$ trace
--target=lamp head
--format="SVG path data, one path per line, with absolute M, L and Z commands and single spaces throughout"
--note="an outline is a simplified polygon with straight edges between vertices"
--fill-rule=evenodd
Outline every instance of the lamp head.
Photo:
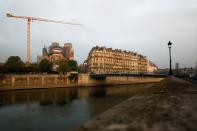
M 168 47 L 171 48 L 172 44 L 170 40 L 168 43 Z

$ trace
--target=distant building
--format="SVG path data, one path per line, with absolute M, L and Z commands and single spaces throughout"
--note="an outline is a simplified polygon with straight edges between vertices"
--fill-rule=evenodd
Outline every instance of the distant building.
M 42 51 L 42 55 L 41 59 L 46 59 L 52 62 L 53 64 L 53 70 L 57 70 L 57 69 L 59 65 L 58 65 L 60 61 L 69 60 L 74 60 L 74 51 L 71 43 L 67 43 L 63 45 L 65 46 L 62 47 L 58 44 L 60 43 L 54 42 L 48 47 L 48 50 L 45 46 Z
M 83 61 L 85 62 L 79 65 L 80 74 L 81 73 L 87 73 L 88 71 L 87 61 Z
M 49 61 L 50 61 L 54 63 L 56 63 L 60 61 L 65 60 L 64 53 L 63 52 L 63 48 L 59 46 L 59 43 L 54 42 L 54 44 L 53 42 L 51 46 L 49 46 L 49 55 L 48 53 L 49 59 L 48 57 Z
M 175 72 L 177 73 L 175 73 L 178 77 L 179 73 L 179 63 L 176 63 L 175 66 Z
M 37 63 L 40 63 L 42 59 L 42 56 L 38 55 L 37 58 Z
M 64 54 L 67 60 L 73 60 L 74 58 L 74 50 L 71 43 L 65 43 L 63 48 L 64 52 Z
M 147 65 L 147 72 L 150 73 L 154 73 L 158 71 L 158 67 L 151 61 L 148 60 Z
M 96 46 L 97 47 L 93 47 L 89 53 L 87 60 L 87 66 L 88 72 L 99 73 L 145 73 L 150 72 L 152 73 L 156 71 L 157 70 L 157 66 L 151 62 L 144 56 L 136 53 L 137 52 L 124 51 L 117 49 L 114 50 L 111 48 L 100 47 Z
M 187 67 L 183 68 L 179 68 L 179 76 L 190 76 L 194 75 L 194 72 L 192 66 L 191 68 Z
M 48 59 L 48 52 L 46 47 L 44 47 L 42 51 L 42 59 Z
M 166 75 L 169 74 L 169 68 L 164 68 L 166 69 L 159 69 L 157 70 L 157 74 L 162 74 Z

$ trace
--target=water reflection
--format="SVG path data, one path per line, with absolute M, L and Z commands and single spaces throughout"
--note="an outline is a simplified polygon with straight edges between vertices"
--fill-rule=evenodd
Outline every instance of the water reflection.
M 61 106 L 66 104 L 67 102 L 78 98 L 78 93 L 77 89 L 69 88 L 57 88 L 55 89 L 44 89 L 28 90 L 24 90 L 6 91 L 1 91 L 0 94 L 0 100 L 1 106 L 4 106 L 13 104 L 30 103 L 37 101 L 39 101 L 40 105 L 43 106 L 54 104 L 59 105 Z
M 100 113 L 113 106 L 128 98 L 134 94 L 139 93 L 147 93 L 149 88 L 153 84 L 136 84 L 138 85 L 126 86 L 100 87 L 95 88 L 95 87 L 68 88 L 43 89 L 29 90 L 2 91 L 0 91 L 0 125 L 1 129 L 6 130 L 20 130 L 18 131 L 27 130 L 46 130 L 50 131 L 55 130 L 69 130 L 74 127 L 78 126 L 88 120 Z

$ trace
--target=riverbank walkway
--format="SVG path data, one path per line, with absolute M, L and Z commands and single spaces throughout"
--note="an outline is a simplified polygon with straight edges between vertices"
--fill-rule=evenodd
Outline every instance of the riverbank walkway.
M 133 95 L 132 97 L 116 106 L 97 116 L 97 117 L 75 129 L 75 131 L 196 131 L 197 129 L 197 85 L 180 79 L 172 76 L 163 80 L 159 83 L 157 83 L 143 91 Z

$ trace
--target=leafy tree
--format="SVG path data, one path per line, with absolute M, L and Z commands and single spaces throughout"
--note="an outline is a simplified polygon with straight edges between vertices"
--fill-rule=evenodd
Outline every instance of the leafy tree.
M 4 65 L 0 65 L 0 76 L 2 72 L 3 74 L 6 70 L 5 66 Z
M 10 73 L 15 73 L 22 72 L 24 67 L 24 63 L 23 62 L 20 58 L 19 56 L 10 56 L 7 60 L 5 64 L 4 63 L 5 71 L 5 72 Z
M 63 73 L 64 74 L 70 71 L 78 71 L 78 65 L 76 61 L 74 60 L 70 60 L 68 61 L 63 61 L 59 63 L 59 66 L 57 70 L 59 73 Z
M 67 61 L 69 68 L 70 66 L 71 71 L 78 71 L 78 66 L 77 61 L 73 60 L 68 60 L 70 61 Z
M 37 68 L 38 67 L 38 63 L 31 63 L 30 66 L 31 67 Z
M 69 69 L 72 71 L 78 71 L 78 67 L 74 66 L 73 66 Z
M 7 60 L 5 64 L 7 66 L 24 66 L 24 64 L 22 60 L 21 60 L 19 56 L 10 56 Z
M 46 59 L 44 59 L 40 62 L 39 66 L 39 70 L 42 72 L 48 72 L 52 71 L 52 69 L 53 63 Z
M 57 69 L 59 73 L 63 73 L 64 74 L 69 71 L 70 71 L 70 67 L 69 67 L 67 62 L 65 61 L 61 61 L 63 62 L 60 62 L 58 69 Z

